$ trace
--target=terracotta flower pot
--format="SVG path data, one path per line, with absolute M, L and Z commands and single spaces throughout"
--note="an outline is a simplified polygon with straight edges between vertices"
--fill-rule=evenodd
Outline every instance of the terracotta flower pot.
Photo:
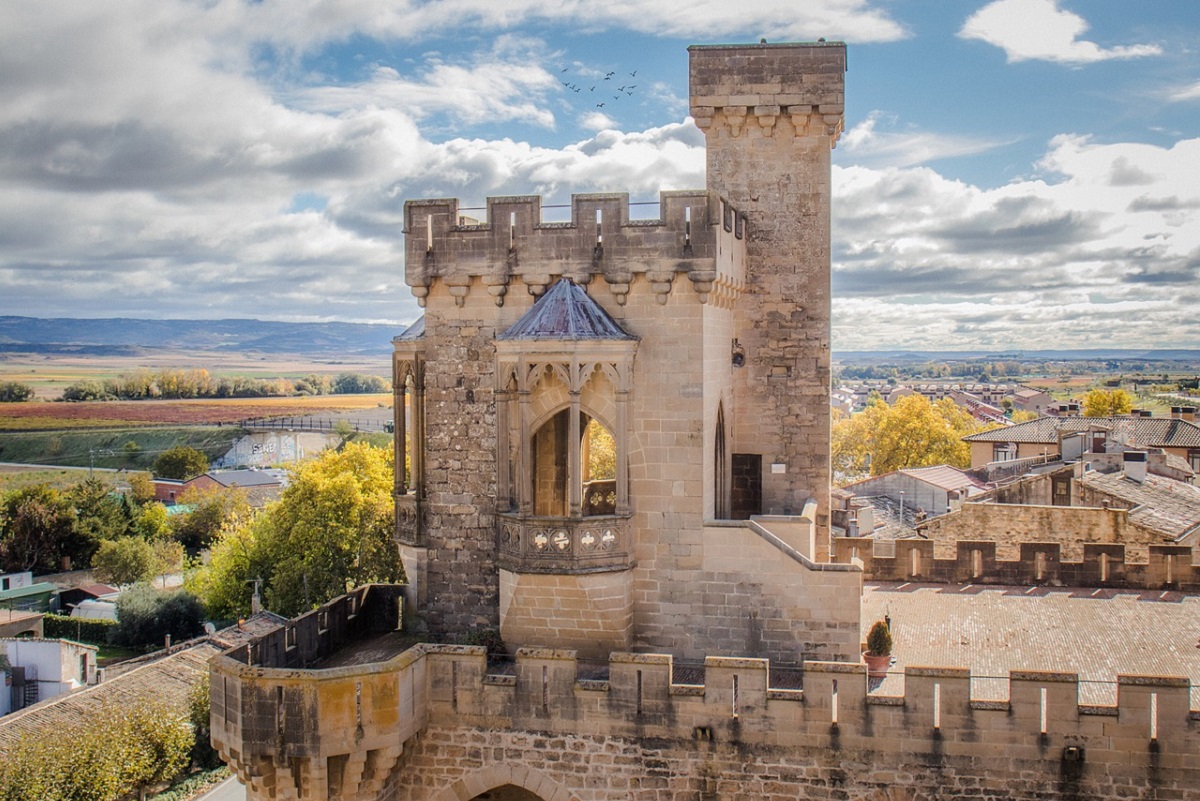
M 880 656 L 874 656 L 864 652 L 863 659 L 867 667 L 867 676 L 874 678 L 878 678 L 885 677 L 891 662 L 891 655 L 887 654 Z

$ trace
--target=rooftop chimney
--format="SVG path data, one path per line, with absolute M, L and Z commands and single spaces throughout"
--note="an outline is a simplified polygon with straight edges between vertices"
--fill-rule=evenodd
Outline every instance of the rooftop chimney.
M 1195 421 L 1196 415 L 1196 407 L 1190 406 L 1181 407 L 1181 419 L 1187 421 Z
M 1148 455 L 1145 451 L 1125 451 L 1123 454 L 1123 464 L 1125 477 L 1139 483 L 1144 483 L 1147 475 Z
M 1180 419 L 1182 415 L 1182 411 L 1183 407 L 1177 406 L 1173 406 L 1171 409 L 1171 419 Z

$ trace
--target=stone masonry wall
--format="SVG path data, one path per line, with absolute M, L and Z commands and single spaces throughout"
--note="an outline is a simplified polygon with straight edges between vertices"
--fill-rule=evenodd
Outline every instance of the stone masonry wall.
M 913 581 L 984 584 L 1173 589 L 1191 592 L 1200 591 L 1200 565 L 1193 563 L 1193 548 L 1185 545 L 1149 545 L 1147 561 L 1126 560 L 1125 546 L 1120 544 L 1084 544 L 1080 561 L 1068 561 L 1061 557 L 1062 544 L 1054 542 L 1027 542 L 1018 544 L 1019 554 L 1014 560 L 998 559 L 996 542 L 959 540 L 953 557 L 941 559 L 934 558 L 934 542 L 922 539 L 893 540 L 894 554 L 875 554 L 879 541 L 869 538 L 834 538 L 834 562 L 861 565 L 865 581 Z
M 709 658 L 700 684 L 677 684 L 669 655 L 614 654 L 605 679 L 583 679 L 571 651 L 521 650 L 510 674 L 488 675 L 483 647 L 423 646 L 377 664 L 309 672 L 254 668 L 220 656 L 213 662 L 213 738 L 250 784 L 250 801 L 341 798 L 345 801 L 466 801 L 507 786 L 508 798 L 592 801 L 728 799 L 980 799 L 984 801 L 1080 801 L 1097 798 L 1200 799 L 1200 713 L 1190 710 L 1188 679 L 1164 677 L 1119 677 L 1115 706 L 1081 706 L 1078 683 L 1072 673 L 1012 672 L 1004 700 L 972 699 L 970 671 L 959 668 L 906 668 L 903 696 L 870 695 L 862 664 L 811 662 L 804 665 L 803 689 L 780 688 L 763 660 Z M 375 755 L 355 760 L 362 748 Z
M 829 489 L 830 293 L 830 150 L 841 129 L 844 100 L 845 45 L 768 45 L 735 47 L 690 47 L 691 114 L 706 135 L 708 184 L 747 216 L 747 293 L 737 304 L 736 336 L 745 349 L 746 365 L 735 377 L 739 411 L 732 452 L 763 454 L 763 514 L 793 514 L 810 497 L 818 502 L 818 539 L 828 542 Z M 785 472 L 772 471 L 770 464 L 785 464 Z

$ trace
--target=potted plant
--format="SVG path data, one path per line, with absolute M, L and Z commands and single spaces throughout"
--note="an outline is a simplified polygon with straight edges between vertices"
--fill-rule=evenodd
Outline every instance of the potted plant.
M 886 676 L 891 660 L 891 653 L 893 642 L 889 626 L 885 621 L 879 620 L 872 625 L 867 638 L 867 649 L 862 656 L 866 664 L 868 676 L 877 678 Z

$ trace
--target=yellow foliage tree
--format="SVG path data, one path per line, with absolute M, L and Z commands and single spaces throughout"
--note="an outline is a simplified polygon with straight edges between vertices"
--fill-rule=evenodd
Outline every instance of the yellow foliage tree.
M 1083 413 L 1085 417 L 1109 417 L 1127 414 L 1132 410 L 1132 397 L 1123 389 L 1108 390 L 1097 388 L 1089 391 L 1085 394 L 1083 401 Z
M 203 600 L 208 611 L 217 618 L 248 614 L 252 582 L 262 579 L 267 609 L 288 616 L 300 614 L 360 584 L 403 580 L 403 572 L 394 538 L 392 451 L 359 443 L 349 443 L 339 450 L 329 450 L 298 467 L 280 499 L 259 515 L 223 528 L 213 545 L 209 564 L 187 577 L 186 586 Z
M 892 407 L 881 400 L 871 403 L 864 411 L 849 417 L 835 416 L 831 433 L 831 456 L 835 477 L 844 484 L 867 475 L 876 476 L 904 468 L 945 464 L 967 468 L 970 463 L 970 447 L 961 438 L 995 426 L 985 426 L 974 419 L 966 409 L 948 399 L 931 402 L 923 396 L 915 394 L 902 397 Z

